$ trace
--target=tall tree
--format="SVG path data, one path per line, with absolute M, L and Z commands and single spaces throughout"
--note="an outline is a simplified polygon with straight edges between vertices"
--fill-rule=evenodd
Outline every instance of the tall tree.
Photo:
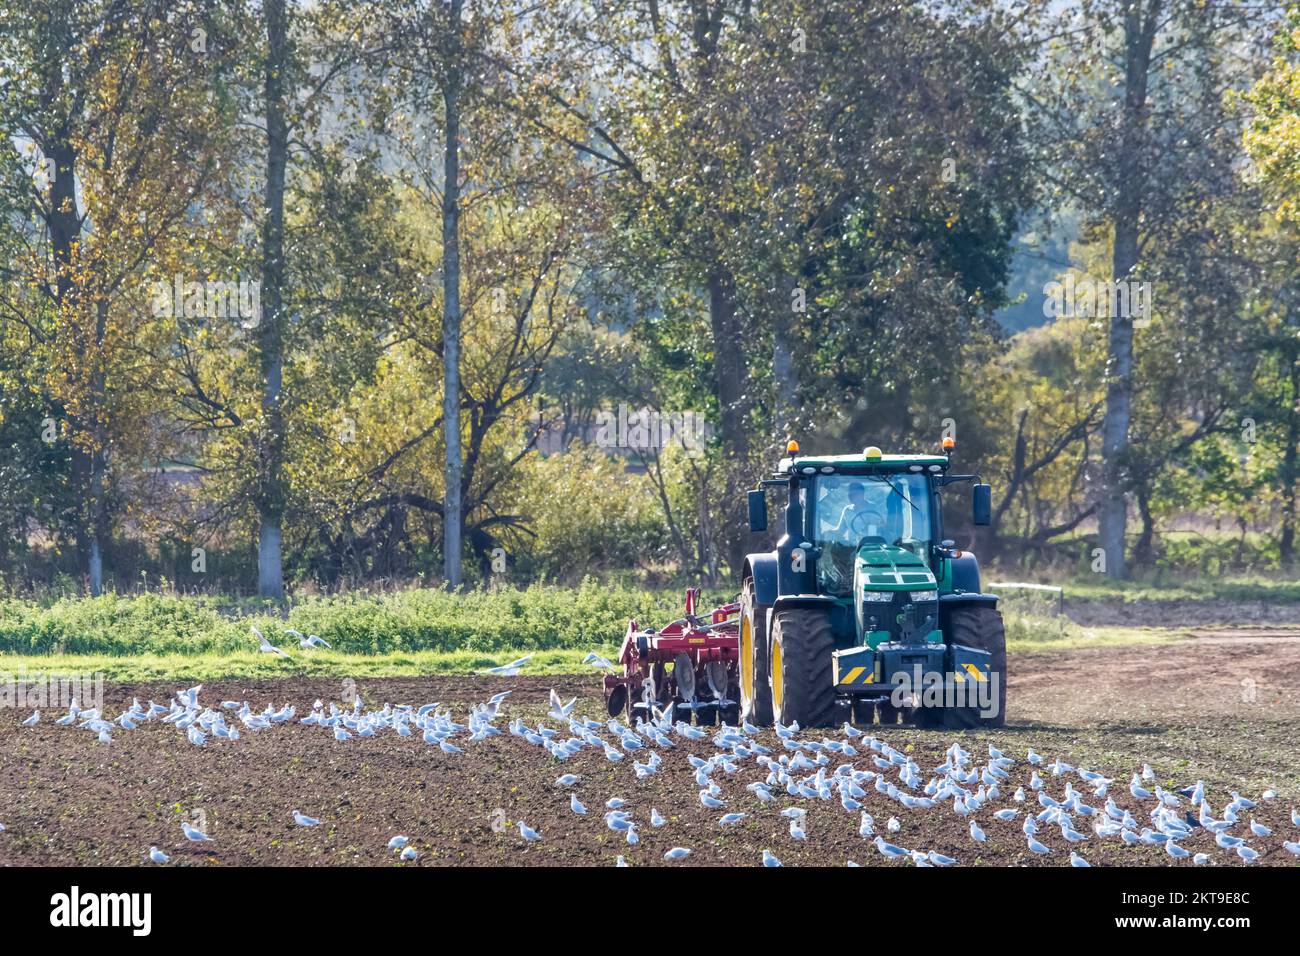
M 1205 3 L 1200 0 L 1086 0 L 1063 17 L 1047 16 L 1034 39 L 1047 49 L 1025 92 L 1028 120 L 1053 202 L 1083 210 L 1091 234 L 1110 244 L 1109 275 L 1094 278 L 1127 286 L 1160 280 L 1151 245 L 1176 231 L 1180 221 L 1212 200 L 1233 160 L 1225 151 L 1223 95 L 1248 76 L 1262 23 L 1271 12 L 1266 5 Z M 1135 469 L 1131 439 L 1135 394 L 1134 321 L 1133 296 L 1112 299 L 1129 305 L 1102 312 L 1108 346 L 1105 414 L 1102 426 L 1100 474 L 1096 493 L 1099 541 L 1109 576 L 1128 577 L 1127 527 L 1132 493 L 1143 469 Z
M 690 374 L 718 424 L 727 492 L 718 537 L 734 570 L 748 548 L 740 490 L 765 463 L 785 450 L 785 429 L 796 426 L 807 447 L 911 437 L 914 414 L 943 406 L 966 340 L 986 331 L 1005 279 L 1008 239 L 1028 192 L 1018 146 L 1019 118 L 1010 91 L 1021 54 L 1007 42 L 1008 19 L 987 3 L 961 3 L 941 15 L 908 4 L 785 1 L 761 4 L 612 4 L 598 26 L 618 70 L 600 147 L 613 165 L 625 164 L 610 190 L 617 216 L 610 256 L 653 304 L 640 330 L 672 358 L 662 375 Z
M 407 263 L 428 278 L 421 297 L 399 312 L 400 327 L 423 357 L 440 365 L 440 379 L 429 392 L 442 401 L 435 429 L 425 423 L 382 479 L 405 488 L 373 496 L 367 506 L 413 508 L 435 515 L 441 525 L 443 578 L 452 587 L 461 584 L 466 547 L 482 560 L 497 533 L 516 524 L 517 515 L 499 510 L 515 466 L 532 445 L 503 455 L 501 433 L 519 421 L 559 333 L 571 315 L 581 244 L 576 240 L 590 218 L 592 170 L 583 167 L 554 124 L 573 125 L 577 120 L 545 92 L 545 83 L 577 69 L 567 51 L 551 43 L 550 4 L 521 10 L 505 0 L 481 0 L 472 4 L 395 3 L 385 10 L 383 32 L 369 61 L 374 128 L 384 134 L 388 160 L 403 209 L 440 226 L 436 236 L 409 227 Z M 427 480 L 416 494 L 405 478 L 431 439 L 441 438 L 441 495 L 433 497 Z M 427 321 L 435 312 L 436 330 Z
M 285 112 L 285 86 L 288 63 L 289 26 L 285 0 L 264 0 L 266 47 L 264 71 L 264 96 L 266 139 L 265 179 L 261 271 L 263 311 L 257 333 L 258 356 L 262 385 L 262 414 L 259 426 L 258 480 L 255 499 L 259 515 L 258 592 L 262 597 L 281 598 L 284 594 L 282 544 L 282 530 L 286 493 L 284 485 L 285 426 L 283 408 L 283 375 L 285 247 L 284 236 L 285 177 L 288 155 L 288 129 Z
M 450 0 L 447 9 L 446 47 L 444 52 L 443 115 L 443 133 L 444 141 L 442 223 L 444 418 L 445 463 L 444 478 L 444 576 L 449 586 L 459 588 L 462 578 L 462 532 L 464 517 L 462 502 L 461 403 L 461 284 L 459 224 L 460 216 L 460 144 L 461 92 L 463 84 L 462 47 L 462 18 L 463 0 Z
M 1148 132 L 1148 88 L 1155 37 L 1164 13 L 1162 0 L 1129 0 L 1124 4 L 1122 59 L 1123 68 L 1122 95 L 1115 146 L 1118 158 L 1116 165 L 1117 190 L 1112 215 L 1113 238 L 1112 281 L 1126 283 L 1135 278 L 1139 259 L 1141 222 L 1149 172 L 1141 150 Z M 1133 316 L 1116 309 L 1110 318 L 1106 410 L 1102 428 L 1102 477 L 1099 516 L 1099 544 L 1106 556 L 1108 573 L 1120 580 L 1127 576 L 1125 540 L 1128 512 L 1128 484 L 1125 467 L 1131 415 L 1133 360 Z
M 1271 459 L 1282 510 L 1277 536 L 1280 562 L 1285 567 L 1294 566 L 1297 556 L 1300 487 L 1300 265 L 1300 131 L 1300 5 L 1291 5 L 1286 21 L 1279 25 L 1273 62 L 1248 95 L 1256 113 L 1243 138 L 1256 167 L 1271 215 L 1261 229 L 1263 254 L 1257 258 L 1263 265 L 1257 307 L 1264 317 L 1255 343 L 1263 359 L 1257 380 L 1258 406 L 1271 421 L 1273 438 Z M 1257 416 L 1246 416 L 1253 426 Z
M 198 275 L 256 276 L 255 313 L 233 322 L 208 314 L 206 320 L 178 322 L 161 364 L 166 373 L 152 391 L 170 401 L 190 456 L 203 469 L 207 493 L 217 506 L 208 511 L 209 521 L 225 530 L 237 519 L 242 536 L 248 520 L 257 543 L 257 593 L 279 599 L 285 592 L 284 536 L 294 502 L 294 405 L 310 403 L 311 394 L 294 363 L 322 333 L 319 324 L 302 320 L 309 301 L 294 260 L 317 241 L 326 221 L 315 216 L 291 220 L 291 210 L 306 192 L 307 172 L 327 149 L 326 127 L 345 112 L 336 89 L 363 55 L 358 40 L 365 9 L 350 18 L 329 0 L 308 7 L 274 0 L 230 8 L 230 47 L 238 52 L 237 73 L 228 93 L 243 115 L 225 144 L 233 173 L 226 178 L 223 191 L 204 208 L 205 216 L 223 221 L 219 236 L 191 255 L 186 266 Z
M 2 224 L 22 236 L 26 251 L 6 273 L 6 321 L 20 321 L 31 335 L 51 398 L 59 405 L 71 452 L 72 482 L 82 505 L 76 523 L 80 554 L 91 594 L 102 591 L 113 530 L 115 482 L 121 470 L 158 456 L 150 408 L 141 399 L 158 318 L 147 280 L 165 273 L 195 228 L 194 213 L 218 178 L 217 134 L 224 124 L 217 79 L 223 59 L 218 50 L 207 51 L 206 34 L 215 30 L 215 4 L 124 3 L 113 0 L 51 0 L 33 5 L 0 6 L 0 58 L 7 82 L 0 83 L 3 150 L 30 149 L 28 207 Z M 4 163 L 9 173 L 25 164 Z

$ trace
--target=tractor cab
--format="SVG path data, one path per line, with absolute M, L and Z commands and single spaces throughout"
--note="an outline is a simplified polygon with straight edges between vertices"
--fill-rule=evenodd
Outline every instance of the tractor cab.
M 972 482 L 972 523 L 988 524 L 991 489 L 976 476 L 951 474 L 952 440 L 945 440 L 945 455 L 887 455 L 874 445 L 850 455 L 803 456 L 794 441 L 772 475 L 749 493 L 750 527 L 756 532 L 767 528 L 766 489 L 781 488 L 786 492 L 784 531 L 772 552 L 748 555 L 742 577 L 740 662 L 742 710 L 749 719 L 825 723 L 846 706 L 856 718 L 876 712 L 888 723 L 906 712 L 922 723 L 972 723 L 968 695 L 950 694 L 927 708 L 920 695 L 923 683 L 949 690 L 968 681 L 998 682 L 999 704 L 982 708 L 986 723 L 1000 704 L 1005 657 L 995 596 L 981 593 L 977 560 L 942 537 L 941 490 L 952 484 Z

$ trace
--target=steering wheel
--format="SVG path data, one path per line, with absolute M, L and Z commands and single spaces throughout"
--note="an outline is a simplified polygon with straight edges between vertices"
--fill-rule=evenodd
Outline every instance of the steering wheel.
M 885 520 L 879 511 L 859 511 L 849 522 L 849 532 L 858 532 L 858 522 L 867 519 L 861 531 L 865 531 L 871 524 L 875 524 L 879 527 L 884 527 Z M 885 539 L 883 535 L 866 535 L 858 538 L 858 544 L 859 548 L 869 540 L 873 544 L 877 541 L 885 545 Z

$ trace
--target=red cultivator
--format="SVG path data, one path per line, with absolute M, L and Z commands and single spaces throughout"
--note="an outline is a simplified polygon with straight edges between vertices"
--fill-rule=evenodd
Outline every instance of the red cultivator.
M 622 675 L 608 674 L 604 679 L 604 695 L 611 717 L 626 709 L 628 721 L 634 721 L 638 713 L 649 718 L 648 706 L 662 708 L 675 702 L 675 716 L 689 722 L 693 713 L 698 724 L 714 724 L 720 719 L 735 723 L 739 713 L 738 659 L 739 647 L 739 603 L 725 604 L 699 616 L 694 612 L 699 588 L 687 588 L 685 616 L 658 631 L 639 628 L 635 620 L 631 620 L 619 654 L 624 671 Z

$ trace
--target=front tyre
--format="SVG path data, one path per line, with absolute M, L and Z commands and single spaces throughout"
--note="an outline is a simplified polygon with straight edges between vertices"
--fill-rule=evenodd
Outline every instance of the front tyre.
M 738 660 L 740 713 L 742 719 L 758 726 L 770 726 L 773 718 L 771 691 L 768 672 L 769 654 L 767 627 L 767 607 L 757 603 L 753 578 L 747 578 L 744 583 L 740 600 L 741 610 L 739 653 Z
M 772 685 L 772 705 L 775 718 L 786 725 L 797 721 L 801 727 L 831 727 L 835 721 L 835 687 L 833 679 L 833 663 L 834 641 L 829 614 L 822 608 L 793 608 L 775 612 L 771 638 L 770 673 Z
M 981 603 L 959 606 L 950 613 L 948 625 L 948 642 L 986 651 L 990 656 L 989 680 L 992 684 L 992 705 L 995 709 L 991 715 L 983 716 L 979 707 L 948 708 L 944 712 L 944 723 L 952 729 L 969 729 L 979 727 L 1001 727 L 1005 725 L 1006 709 L 1006 677 L 1007 673 L 1005 629 L 1001 613 L 994 605 Z

